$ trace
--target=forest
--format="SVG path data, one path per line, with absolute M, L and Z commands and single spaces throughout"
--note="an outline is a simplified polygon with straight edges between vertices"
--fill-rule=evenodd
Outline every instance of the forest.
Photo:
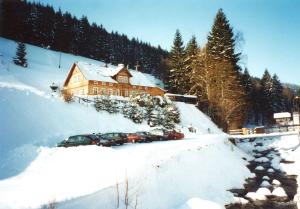
M 50 6 L 18 0 L 3 0 L 0 8 L 2 14 L 0 35 L 19 42 L 23 42 L 54 50 L 83 56 L 113 64 L 123 63 L 132 68 L 138 66 L 142 72 L 149 73 L 163 80 L 165 84 L 165 88 L 171 93 L 196 95 L 198 99 L 197 107 L 212 118 L 215 123 L 225 130 L 232 128 L 239 128 L 246 125 L 273 125 L 273 113 L 286 111 L 291 112 L 295 109 L 294 103 L 296 96 L 300 96 L 299 87 L 281 83 L 276 74 L 271 75 L 267 68 L 261 78 L 251 76 L 247 68 L 242 68 L 240 64 L 242 52 L 237 50 L 239 39 L 222 9 L 217 12 L 212 28 L 207 37 L 207 41 L 203 46 L 199 46 L 195 37 L 191 37 L 190 41 L 185 45 L 179 30 L 176 31 L 173 43 L 170 52 L 163 50 L 160 46 L 156 47 L 135 38 L 129 39 L 126 35 L 115 32 L 109 32 L 101 25 L 89 22 L 86 15 L 79 19 L 68 12 L 56 11 Z M 17 64 L 19 60 L 13 60 Z
M 62 12 L 61 10 L 55 11 L 52 6 L 18 0 L 3 0 L 0 7 L 1 11 L 0 36 L 11 39 L 58 51 L 79 55 L 90 58 L 117 65 L 120 63 L 127 65 L 131 68 L 138 66 L 143 72 L 152 74 L 159 78 L 163 78 L 164 71 L 160 61 L 167 57 L 168 53 L 159 46 L 157 47 L 152 46 L 148 43 L 140 41 L 136 38 L 129 39 L 126 35 L 113 31 L 109 32 L 101 25 L 89 22 L 87 17 L 83 16 L 79 19 L 68 12 Z

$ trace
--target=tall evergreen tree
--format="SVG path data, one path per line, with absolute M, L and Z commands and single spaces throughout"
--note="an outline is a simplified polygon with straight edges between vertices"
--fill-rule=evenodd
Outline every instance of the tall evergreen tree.
M 263 124 L 269 124 L 272 120 L 272 112 L 273 114 L 272 105 L 272 100 L 273 84 L 271 76 L 267 69 L 264 72 L 264 73 L 260 82 L 261 88 L 261 92 L 262 104 L 262 108 Z
M 271 101 L 272 109 L 273 113 L 286 111 L 286 108 L 284 102 L 283 91 L 283 87 L 277 75 L 275 73 L 272 78 L 273 87 L 271 95 Z
M 20 42 L 19 41 L 16 53 L 16 55 L 13 60 L 15 64 L 21 66 L 25 68 L 28 66 L 26 56 L 26 47 L 24 43 Z
M 195 61 L 199 48 L 195 36 L 192 36 L 191 40 L 187 43 L 186 50 L 185 69 L 184 78 L 184 86 L 181 87 L 184 88 L 185 92 L 185 93 L 189 92 L 192 85 L 191 76 L 192 78 L 192 66 L 194 61 Z
M 175 34 L 175 36 L 170 54 L 170 59 L 168 77 L 167 87 L 169 91 L 173 93 L 177 93 L 181 94 L 185 93 L 183 88 L 182 87 L 184 81 L 183 78 L 185 71 L 185 52 L 183 43 L 181 35 L 178 29 Z
M 213 26 L 211 31 L 208 36 L 208 39 L 207 48 L 210 54 L 211 54 L 217 59 L 224 59 L 231 62 L 234 66 L 237 71 L 241 68 L 238 66 L 238 62 L 240 58 L 240 54 L 236 53 L 235 52 L 235 40 L 233 30 L 229 23 L 225 14 L 222 9 L 219 9 L 215 18 Z

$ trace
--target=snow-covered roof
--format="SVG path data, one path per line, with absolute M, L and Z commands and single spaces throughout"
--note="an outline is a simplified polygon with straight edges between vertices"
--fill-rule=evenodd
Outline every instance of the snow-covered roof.
M 290 118 L 291 117 L 291 113 L 287 112 L 283 112 L 279 113 L 274 113 L 274 119 L 286 118 Z
M 99 65 L 87 63 L 86 62 L 78 61 L 80 62 L 76 62 L 76 64 L 87 80 L 93 80 L 109 82 L 113 83 L 117 83 L 118 82 L 111 77 L 115 76 L 120 70 L 124 69 L 124 65 L 121 64 L 117 66 L 112 65 L 108 65 L 107 67 Z M 157 85 L 156 86 L 157 79 L 156 79 L 151 75 L 140 72 L 135 70 L 129 69 L 128 68 L 129 73 L 133 76 L 131 77 L 130 78 L 130 84 L 134 85 L 145 86 L 156 87 Z

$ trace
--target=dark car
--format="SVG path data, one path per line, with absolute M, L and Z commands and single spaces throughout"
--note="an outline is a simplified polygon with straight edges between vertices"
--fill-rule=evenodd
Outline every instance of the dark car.
M 161 141 L 169 140 L 168 136 L 169 135 L 165 134 L 165 129 L 161 129 L 157 128 L 158 129 L 154 129 L 149 132 L 150 134 L 156 137 L 156 140 Z
M 101 139 L 104 140 L 110 141 L 112 144 L 113 145 L 121 145 L 125 143 L 126 141 L 125 136 L 120 133 L 107 133 L 103 134 L 99 134 L 100 140 L 99 146 L 100 144 L 101 146 Z
M 99 139 L 97 135 L 93 134 L 87 134 L 85 135 L 79 135 L 71 136 L 67 139 L 57 144 L 58 147 L 67 147 L 83 145 L 97 145 L 99 141 Z
M 144 141 L 143 139 L 143 142 L 149 142 L 156 141 L 160 139 L 160 136 L 152 134 L 149 132 L 137 132 L 136 134 L 142 137 L 143 137 Z

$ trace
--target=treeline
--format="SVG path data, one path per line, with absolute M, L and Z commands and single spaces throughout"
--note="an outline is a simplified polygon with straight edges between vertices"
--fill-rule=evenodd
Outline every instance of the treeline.
M 272 76 L 266 71 L 261 79 L 251 77 L 247 69 L 242 69 L 239 64 L 242 54 L 237 52 L 238 36 L 235 35 L 224 12 L 220 9 L 217 13 L 211 30 L 207 38 L 207 43 L 202 47 L 199 46 L 194 35 L 185 47 L 180 33 L 177 29 L 173 44 L 167 64 L 168 68 L 166 83 L 168 90 L 174 93 L 197 95 L 198 101 L 198 107 L 212 118 L 212 120 L 225 130 L 232 128 L 239 128 L 244 125 L 249 124 L 262 124 L 266 125 L 272 123 L 273 113 L 291 110 L 293 97 L 295 93 L 290 89 L 282 86 L 276 74 Z
M 102 61 L 106 63 L 118 64 L 123 63 L 132 68 L 138 64 L 141 71 L 152 74 L 160 79 L 165 75 L 164 66 L 161 61 L 167 57 L 168 52 L 159 47 L 154 47 L 149 44 L 134 38 L 130 39 L 125 35 L 117 32 L 107 32 L 105 28 L 94 23 L 90 23 L 85 15 L 79 19 L 68 12 L 62 13 L 62 10 L 55 11 L 52 6 L 46 6 L 39 3 L 31 3 L 26 1 L 16 0 L 2 0 L 1 11 L 0 11 L 2 18 L 0 23 L 1 27 L 0 35 L 4 37 L 18 41 L 24 42 L 58 51 L 79 55 Z

